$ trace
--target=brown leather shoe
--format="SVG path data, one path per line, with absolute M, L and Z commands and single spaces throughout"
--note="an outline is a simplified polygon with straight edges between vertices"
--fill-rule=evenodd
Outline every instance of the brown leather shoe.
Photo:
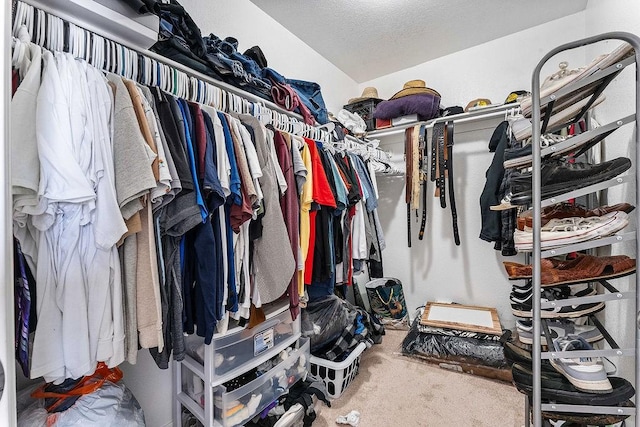
M 564 284 L 584 283 L 601 279 L 611 279 L 625 276 L 634 272 L 636 268 L 636 260 L 623 255 L 597 257 L 589 255 L 581 255 L 574 259 L 565 261 L 551 258 L 541 260 L 541 286 L 554 286 Z M 503 262 L 506 271 L 510 280 L 531 278 L 532 272 L 532 266 L 510 262 Z
M 611 206 L 603 206 L 588 210 L 582 206 L 578 205 L 574 205 L 567 203 L 561 203 L 543 208 L 541 222 L 543 226 L 552 219 L 559 218 L 581 217 L 584 218 L 598 216 L 602 216 L 610 212 L 621 211 L 629 214 L 636 207 L 628 203 L 622 203 Z M 517 226 L 520 231 L 523 231 L 525 227 L 533 227 L 533 210 L 529 209 L 518 216 L 517 221 Z

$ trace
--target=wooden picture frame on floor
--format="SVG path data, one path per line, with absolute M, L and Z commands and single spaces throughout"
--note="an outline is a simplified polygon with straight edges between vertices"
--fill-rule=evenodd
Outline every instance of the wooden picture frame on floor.
M 502 335 L 502 330 L 496 308 L 447 303 L 427 302 L 422 316 L 420 320 L 420 324 L 427 326 L 468 331 L 496 335 Z

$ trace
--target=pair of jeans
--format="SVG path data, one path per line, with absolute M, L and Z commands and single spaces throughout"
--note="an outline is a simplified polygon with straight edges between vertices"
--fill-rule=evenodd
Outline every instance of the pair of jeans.
M 263 68 L 263 76 L 274 82 L 291 86 L 295 90 L 303 104 L 307 107 L 318 123 L 323 124 L 328 123 L 328 114 L 325 103 L 322 96 L 320 85 L 314 82 L 292 79 L 287 79 L 271 68 Z M 295 112 L 301 113 L 300 110 Z
M 206 54 L 207 58 L 217 61 L 230 70 L 230 74 L 226 76 L 225 81 L 266 99 L 270 99 L 271 84 L 268 80 L 262 77 L 262 71 L 259 65 L 252 59 L 237 52 L 238 41 L 232 37 L 228 37 L 222 40 L 212 33 L 208 36 L 203 38 L 206 48 Z

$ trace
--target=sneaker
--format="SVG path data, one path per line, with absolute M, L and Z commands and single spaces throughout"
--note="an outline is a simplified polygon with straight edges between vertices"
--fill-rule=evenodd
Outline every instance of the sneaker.
M 631 167 L 631 159 L 621 157 L 594 165 L 584 162 L 569 163 L 556 159 L 552 159 L 542 164 L 541 171 L 541 194 L 543 200 L 560 195 L 570 191 L 576 190 L 614 178 L 627 170 Z M 511 189 L 512 195 L 509 202 L 513 205 L 526 205 L 531 203 L 532 195 L 532 177 L 531 172 L 515 174 L 511 180 Z
M 599 217 L 580 218 L 582 217 L 562 218 L 551 219 L 548 223 L 541 227 L 541 249 L 548 249 L 570 244 L 575 244 L 611 235 L 621 230 L 629 224 L 628 215 L 622 211 L 614 211 Z M 519 230 L 515 230 L 514 235 L 515 246 L 518 251 L 533 251 L 533 230 L 526 226 L 523 231 Z
M 549 132 L 554 132 L 568 124 L 575 119 L 580 114 L 590 101 L 589 97 L 580 99 L 580 96 L 569 97 L 564 105 L 558 105 L 564 109 L 558 111 L 554 111 L 550 117 L 546 131 Z M 522 141 L 532 137 L 532 120 L 521 116 L 511 124 L 513 135 L 517 141 Z M 588 109 L 590 110 L 604 101 L 606 98 L 604 94 L 600 94 L 591 104 Z M 540 122 L 539 126 L 543 125 Z
M 598 294 L 592 286 L 588 285 L 581 289 L 572 290 L 570 286 L 563 286 L 547 287 L 541 290 L 541 295 L 542 295 L 554 300 L 561 300 L 573 297 L 581 297 L 594 295 Z M 530 303 L 530 299 L 532 294 L 532 286 L 528 284 L 528 287 L 518 287 L 514 286 L 510 295 L 511 302 L 515 304 L 525 304 Z
M 630 382 L 623 378 L 617 377 L 612 377 L 608 378 L 612 388 L 611 392 L 604 394 L 579 391 L 572 383 L 567 380 L 565 376 L 557 372 L 553 372 L 546 370 L 541 370 L 541 398 L 546 401 L 553 401 L 560 404 L 570 404 L 600 406 L 608 406 L 617 405 L 633 397 L 635 393 L 635 389 Z M 531 366 L 520 363 L 515 363 L 512 368 L 513 383 L 520 392 L 532 397 L 533 389 L 533 376 Z
M 579 358 L 566 358 L 550 359 L 551 364 L 573 384 L 576 389 L 590 393 L 610 393 L 612 390 L 612 385 L 608 378 L 603 364 L 600 358 L 581 357 Z M 593 350 L 593 347 L 583 338 L 578 335 L 573 334 L 553 340 L 554 349 L 557 351 L 570 351 Z
M 505 149 L 503 166 L 505 169 L 519 167 L 523 167 L 531 165 L 533 157 L 532 154 L 532 148 L 531 141 L 529 138 L 522 147 L 512 148 Z M 541 148 L 545 148 L 563 142 L 572 136 L 562 136 L 554 134 L 546 134 L 541 136 L 540 144 Z M 564 150 L 560 153 L 554 153 L 554 157 L 567 152 Z
M 549 308 L 545 309 L 541 309 L 541 318 L 547 319 L 560 318 L 575 318 L 584 316 L 602 310 L 605 306 L 605 302 L 587 303 L 580 304 L 578 301 L 575 305 Z M 532 298 L 531 297 L 521 302 L 511 302 L 512 312 L 514 316 L 524 318 L 532 318 Z M 567 297 L 552 288 L 544 288 L 542 292 L 541 302 L 547 302 L 556 300 L 567 299 Z M 593 294 L 593 289 L 589 288 L 568 297 L 568 299 L 588 296 Z
M 578 325 L 568 320 L 548 320 L 547 323 L 551 339 L 566 337 L 568 335 L 578 335 L 590 343 L 596 342 L 603 339 L 602 335 L 596 327 L 591 325 Z M 533 344 L 533 326 L 531 320 L 516 320 L 516 327 L 518 334 L 518 339 L 524 344 Z M 546 344 L 546 338 L 542 332 L 541 339 L 542 344 Z
M 556 219 L 576 217 L 580 217 L 584 218 L 598 216 L 602 216 L 611 212 L 618 211 L 622 211 L 628 214 L 634 210 L 636 207 L 628 203 L 621 203 L 610 206 L 602 206 L 592 209 L 588 209 L 581 205 L 566 202 L 562 202 L 551 206 L 543 207 L 541 214 L 541 224 L 545 225 L 552 219 Z M 526 227 L 533 228 L 533 209 L 529 209 L 520 213 L 517 218 L 517 228 L 523 232 Z

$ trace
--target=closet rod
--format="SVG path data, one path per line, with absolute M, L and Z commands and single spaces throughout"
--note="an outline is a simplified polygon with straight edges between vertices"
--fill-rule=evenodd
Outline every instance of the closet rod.
M 367 133 L 367 137 L 372 137 L 379 138 L 401 133 L 406 129 L 418 125 L 425 124 L 427 128 L 432 127 L 435 123 L 452 121 L 455 123 L 463 123 L 477 121 L 502 116 L 510 110 L 519 108 L 519 103 L 510 103 L 492 107 L 485 107 L 472 111 L 459 114 L 436 118 L 426 121 L 421 121 L 395 126 L 391 128 L 372 131 Z
M 93 33 L 117 43 L 141 55 L 162 63 L 197 79 L 210 84 L 218 88 L 246 99 L 255 103 L 262 104 L 273 110 L 302 121 L 302 116 L 298 114 L 286 110 L 273 102 L 242 90 L 225 82 L 220 81 L 192 69 L 182 64 L 160 55 L 147 49 L 134 44 L 116 34 L 114 34 L 105 29 L 108 25 L 101 26 L 94 24 L 88 24 L 78 17 L 69 14 L 57 9 L 45 0 L 20 0 L 21 2 L 32 6 L 82 28 L 87 31 Z

